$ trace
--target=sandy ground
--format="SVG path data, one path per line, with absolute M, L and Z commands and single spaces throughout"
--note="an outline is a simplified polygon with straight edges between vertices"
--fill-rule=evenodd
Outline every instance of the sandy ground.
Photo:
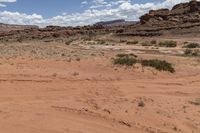
M 200 106 L 191 103 L 200 97 L 200 63 L 198 59 L 175 56 L 140 54 L 145 58 L 154 58 L 165 59 L 175 64 L 176 73 L 172 74 L 165 72 L 161 72 L 148 68 L 143 69 L 140 67 L 129 68 L 113 66 L 111 62 L 112 53 L 108 52 L 107 56 L 92 56 L 89 58 L 85 58 L 78 60 L 60 60 L 53 58 L 36 59 L 24 56 L 23 58 L 14 56 L 10 57 L 4 54 L 0 59 L 0 133 L 177 133 L 200 133 Z M 64 54 L 72 49 L 67 48 Z M 91 54 L 100 52 L 97 51 Z M 92 51 L 85 51 L 87 53 Z

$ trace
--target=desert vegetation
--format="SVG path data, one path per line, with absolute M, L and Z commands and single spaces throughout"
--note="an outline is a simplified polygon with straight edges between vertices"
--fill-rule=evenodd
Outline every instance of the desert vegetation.
M 184 51 L 184 55 L 187 56 L 191 56 L 195 57 L 200 56 L 200 50 L 195 50 L 187 49 Z
M 156 70 L 163 71 L 168 71 L 172 73 L 176 72 L 175 71 L 175 70 L 172 64 L 167 62 L 167 61 L 155 59 L 150 59 L 152 60 L 141 60 L 142 67 L 143 66 L 145 66 L 155 68 Z
M 148 41 L 144 41 L 146 42 L 142 42 L 141 45 L 144 46 L 152 46 L 152 44 Z
M 158 44 L 157 43 L 157 41 L 155 40 L 151 40 L 151 42 L 150 43 L 154 45 Z
M 182 47 L 185 48 L 200 48 L 200 44 L 196 43 L 191 43 L 187 44 L 187 42 L 185 46 Z
M 158 46 L 163 47 L 176 47 L 177 46 L 177 42 L 175 41 L 162 41 L 164 42 L 159 42 Z
M 139 43 L 140 42 L 136 40 L 134 41 L 129 41 L 128 40 L 127 45 L 134 45 Z
M 132 66 L 137 63 L 139 63 L 144 67 L 151 67 L 157 69 L 155 70 L 163 71 L 167 71 L 174 74 L 175 70 L 172 64 L 168 62 L 163 60 L 153 59 L 148 60 L 146 59 L 137 59 L 137 56 L 136 55 L 128 54 L 119 54 L 115 56 L 117 57 L 115 58 L 114 58 L 113 62 L 116 66 L 117 65 Z
M 127 54 L 118 54 L 116 58 L 114 58 L 113 63 L 113 64 L 117 65 L 132 66 L 137 63 L 137 61 L 135 57 L 136 56 L 131 56 Z

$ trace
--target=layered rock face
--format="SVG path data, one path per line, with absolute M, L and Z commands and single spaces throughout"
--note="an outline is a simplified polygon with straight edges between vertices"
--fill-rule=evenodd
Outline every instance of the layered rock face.
M 182 3 L 174 6 L 171 10 L 167 9 L 152 10 L 148 13 L 140 17 L 140 22 L 141 24 L 156 25 L 163 27 L 164 26 L 171 26 L 179 24 L 191 23 L 195 23 L 200 22 L 200 2 L 196 1 L 191 1 L 187 3 Z
M 100 25 L 86 26 L 68 27 L 52 26 L 48 26 L 44 28 L 40 28 L 29 26 L 21 27 L 16 27 L 9 25 L 7 25 L 11 27 L 9 30 L 0 32 L 0 41 L 3 40 L 8 41 L 23 40 L 42 39 L 61 38 L 65 38 L 70 36 L 81 35 L 88 35 L 95 34 L 101 32 L 107 32 L 105 33 L 111 32 L 110 30 Z M 5 27 L 5 24 L 4 25 Z

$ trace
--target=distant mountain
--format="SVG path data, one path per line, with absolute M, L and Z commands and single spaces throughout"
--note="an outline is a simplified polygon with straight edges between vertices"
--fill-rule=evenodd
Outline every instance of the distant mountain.
M 123 19 L 117 19 L 119 20 L 106 21 L 102 21 L 95 24 L 96 25 L 100 25 L 108 27 L 113 26 L 119 26 L 130 25 L 135 24 L 138 22 L 136 21 L 126 21 Z
M 0 23 L 0 33 L 12 31 L 19 30 L 29 29 L 34 28 L 40 28 L 38 26 L 30 25 L 14 25 L 8 24 Z

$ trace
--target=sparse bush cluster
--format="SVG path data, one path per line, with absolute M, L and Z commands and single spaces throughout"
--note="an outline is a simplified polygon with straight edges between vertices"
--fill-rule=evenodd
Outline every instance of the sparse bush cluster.
M 151 40 L 149 41 L 145 41 L 141 42 L 141 45 L 144 46 L 149 46 L 164 47 L 177 47 L 177 43 L 178 42 L 169 40 L 167 41 L 163 41 L 159 42 L 155 40 Z M 128 41 L 126 42 L 128 46 L 129 45 L 134 45 L 139 43 L 139 41 L 135 40 L 133 41 Z
M 177 42 L 175 41 L 163 41 L 165 42 L 160 42 L 158 45 L 158 46 L 163 47 L 176 47 L 177 46 Z
M 175 41 L 167 41 L 159 42 L 159 44 L 156 40 L 152 40 L 150 41 L 146 41 L 141 43 L 142 46 L 152 46 L 165 47 L 176 47 L 177 46 L 177 42 Z
M 131 56 L 127 54 L 118 54 L 117 56 L 113 61 L 114 64 L 116 65 L 131 66 L 132 66 L 137 63 L 137 58 L 136 60 L 135 56 Z
M 200 48 L 200 44 L 196 43 L 190 43 L 184 46 L 182 47 L 185 48 Z
M 157 69 L 155 70 L 163 71 L 167 71 L 173 73 L 175 72 L 175 70 L 172 64 L 167 62 L 168 61 L 153 59 L 149 60 L 137 59 L 137 56 L 133 54 L 120 54 L 116 55 L 116 58 L 114 58 L 113 63 L 115 65 L 131 66 L 132 66 L 137 63 L 140 63 L 142 66 L 147 67 L 151 67 Z
M 104 40 L 97 40 L 97 43 L 101 45 L 107 44 L 106 43 L 106 41 Z
M 200 50 L 195 50 L 187 49 L 184 51 L 184 55 L 187 56 L 200 56 Z
M 120 39 L 120 43 L 124 43 L 128 41 L 126 40 L 124 40 Z
M 100 45 L 109 45 L 109 40 L 97 39 L 93 39 L 95 40 L 89 43 Z
M 151 44 L 147 41 L 143 42 L 142 41 L 142 46 L 151 46 Z
M 156 43 L 157 45 L 157 41 L 156 40 L 152 40 L 150 43 L 155 45 Z
M 127 45 L 134 45 L 139 43 L 140 42 L 136 40 L 134 41 L 129 41 L 128 40 Z
M 172 64 L 167 62 L 163 60 L 163 61 L 155 59 L 151 59 L 153 60 L 141 60 L 142 67 L 143 66 L 145 66 L 154 68 L 160 71 L 168 71 L 172 73 L 176 72 L 175 71 L 175 70 L 172 65 Z
M 118 54 L 115 56 L 121 58 L 126 57 L 133 57 L 137 58 L 137 55 L 136 55 L 132 53 L 130 54 Z
M 17 37 L 17 41 L 21 43 L 23 39 L 21 38 L 23 37 L 19 37 L 18 39 Z
M 69 45 L 74 41 L 71 39 L 67 40 L 65 42 L 66 45 Z

